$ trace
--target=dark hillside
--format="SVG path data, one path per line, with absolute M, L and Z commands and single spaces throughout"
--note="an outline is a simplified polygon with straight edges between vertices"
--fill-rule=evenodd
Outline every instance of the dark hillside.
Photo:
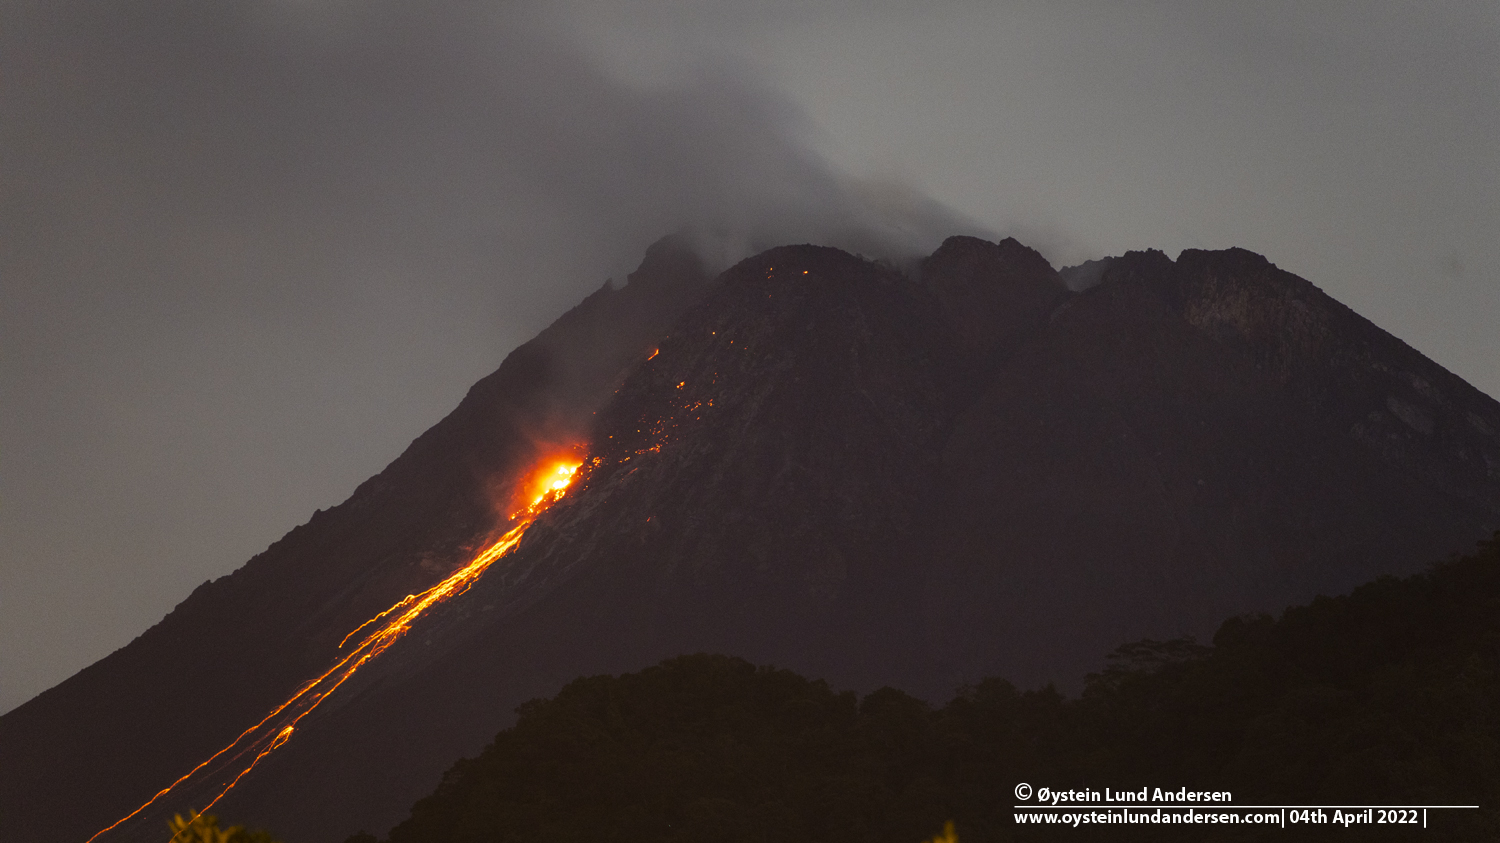
M 1027 684 L 1066 678 L 1049 668 L 1061 659 L 1075 664 L 1131 636 L 1205 634 L 1224 616 L 1346 591 L 1379 572 L 1413 572 L 1425 559 L 1462 547 L 1500 526 L 1500 473 L 1486 473 L 1487 460 L 1500 459 L 1500 439 L 1483 433 L 1496 403 L 1301 280 L 1240 249 L 1219 253 L 1190 253 L 1177 265 L 1155 251 L 1112 259 L 1100 283 L 1057 309 L 1043 330 L 998 366 L 978 401 L 958 417 L 943 450 L 945 523 L 923 614 L 948 617 L 936 650 L 963 664 L 991 652 L 985 673 L 1002 672 Z M 1438 385 L 1450 398 L 1430 409 L 1452 440 L 1442 444 L 1409 429 L 1370 439 L 1371 424 L 1392 425 L 1385 404 L 1406 399 L 1411 378 Z M 1249 327 L 1243 335 L 1222 326 L 1232 315 L 1249 325 L 1282 319 L 1319 328 Z
M 1282 614 L 1234 619 L 1222 625 L 1211 649 L 1174 642 L 1143 642 L 1120 649 L 1078 700 L 1045 691 L 1022 693 L 1001 679 L 984 679 L 938 710 L 890 688 L 857 699 L 791 673 L 720 656 L 685 656 L 632 675 L 578 679 L 552 699 L 524 704 L 518 720 L 474 759 L 459 762 L 389 835 L 389 843 L 479 843 L 483 841 L 919 841 L 952 818 L 964 841 L 1055 839 L 1143 840 L 1380 839 L 1471 840 L 1492 838 L 1500 827 L 1500 541 L 1499 536 L 1476 554 L 1406 580 L 1382 579 L 1341 598 L 1325 598 Z M 1232 828 L 1115 826 L 1048 833 L 1015 824 L 1012 793 L 1019 781 L 1060 788 L 1180 788 L 1229 791 L 1237 804 L 1363 805 L 1480 804 L 1483 810 L 1430 812 L 1428 828 Z

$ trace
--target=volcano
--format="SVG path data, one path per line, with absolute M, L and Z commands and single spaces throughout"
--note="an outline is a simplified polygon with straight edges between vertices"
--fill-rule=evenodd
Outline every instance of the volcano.
M 656 243 L 623 288 L 603 287 L 510 357 L 385 470 L 226 577 L 204 584 L 137 640 L 0 718 L 0 839 L 80 842 L 134 811 L 335 663 L 352 629 L 448 577 L 515 525 L 542 465 L 577 464 L 565 494 L 534 518 L 514 550 L 413 623 L 385 652 L 337 689 L 217 804 L 218 814 L 308 843 L 334 843 L 360 828 L 383 833 L 461 756 L 475 753 L 528 699 L 552 694 L 575 676 L 637 670 L 683 652 L 724 652 L 867 691 L 887 684 L 935 701 L 987 675 L 1072 689 L 1121 642 L 1210 633 L 1226 616 L 1277 609 L 1387 574 L 1412 573 L 1500 528 L 1500 405 L 1301 279 L 1244 250 L 1129 253 L 1060 272 L 1024 244 L 957 237 L 905 270 L 816 245 L 773 248 L 712 277 L 683 240 Z M 98 839 L 157 841 L 169 815 L 206 804 L 224 785 L 222 775 L 188 782 Z

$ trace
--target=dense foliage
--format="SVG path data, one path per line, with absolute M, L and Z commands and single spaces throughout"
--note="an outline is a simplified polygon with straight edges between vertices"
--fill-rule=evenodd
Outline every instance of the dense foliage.
M 528 702 L 517 721 L 477 757 L 459 762 L 390 836 L 390 843 L 469 843 L 509 841 L 920 841 L 952 819 L 964 842 L 1016 839 L 1195 840 L 1303 839 L 1310 837 L 1470 840 L 1500 837 L 1500 544 L 1500 537 L 1473 554 L 1409 579 L 1387 579 L 1271 617 L 1236 618 L 1222 625 L 1210 649 L 1185 642 L 1142 642 L 1120 648 L 1077 700 L 1050 689 L 1022 692 L 1001 679 L 981 681 L 938 710 L 893 688 L 858 699 L 820 682 L 724 656 L 680 657 L 634 675 L 579 679 L 551 700 Z M 1430 817 L 1428 830 L 1123 826 L 1051 830 L 1016 826 L 1013 791 L 1019 781 L 1052 788 L 1229 790 L 1238 804 L 1479 804 L 1480 811 L 1444 811 Z

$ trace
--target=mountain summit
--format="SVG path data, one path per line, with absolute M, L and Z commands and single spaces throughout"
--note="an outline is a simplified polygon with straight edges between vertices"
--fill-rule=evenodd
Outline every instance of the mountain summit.
M 583 675 L 636 670 L 682 652 L 717 651 L 793 669 L 862 691 L 890 684 L 933 700 L 986 675 L 1073 687 L 1121 641 L 1209 633 L 1224 616 L 1279 608 L 1390 573 L 1410 573 L 1500 528 L 1500 405 L 1301 279 L 1244 250 L 1130 253 L 1060 273 L 1024 244 L 953 237 L 909 274 L 831 248 L 789 245 L 747 259 L 712 280 L 685 244 L 659 242 L 622 289 L 602 288 L 509 358 L 383 472 L 228 576 L 205 585 L 132 643 L 0 719 L 0 756 L 12 774 L 0 779 L 0 837 L 41 842 L 86 840 L 210 756 L 339 658 L 341 640 L 367 619 L 442 580 L 511 526 L 535 465 L 563 454 L 580 464 L 564 497 L 534 519 L 517 548 L 461 593 L 435 608 L 334 694 L 222 800 L 216 811 L 312 843 L 390 827 L 457 757 L 473 753 L 512 719 L 514 707 Z M 204 804 L 223 782 L 189 783 L 100 840 L 156 840 L 164 816 Z

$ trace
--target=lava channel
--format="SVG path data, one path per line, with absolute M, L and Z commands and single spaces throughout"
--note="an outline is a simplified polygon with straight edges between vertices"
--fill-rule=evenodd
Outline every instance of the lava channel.
M 359 634 L 369 629 L 351 650 L 320 675 L 306 683 L 259 722 L 242 732 L 235 740 L 154 795 L 135 810 L 93 835 L 86 843 L 91 843 L 138 815 L 220 760 L 225 759 L 215 770 L 236 765 L 240 769 L 199 813 L 207 812 L 263 759 L 287 742 L 293 735 L 298 723 L 359 670 L 399 640 L 430 608 L 468 591 L 491 565 L 514 549 L 536 518 L 564 495 L 583 462 L 569 459 L 548 461 L 522 484 L 523 506 L 510 517 L 518 523 L 459 570 L 425 591 L 410 595 L 351 631 L 340 644 L 341 651 Z

